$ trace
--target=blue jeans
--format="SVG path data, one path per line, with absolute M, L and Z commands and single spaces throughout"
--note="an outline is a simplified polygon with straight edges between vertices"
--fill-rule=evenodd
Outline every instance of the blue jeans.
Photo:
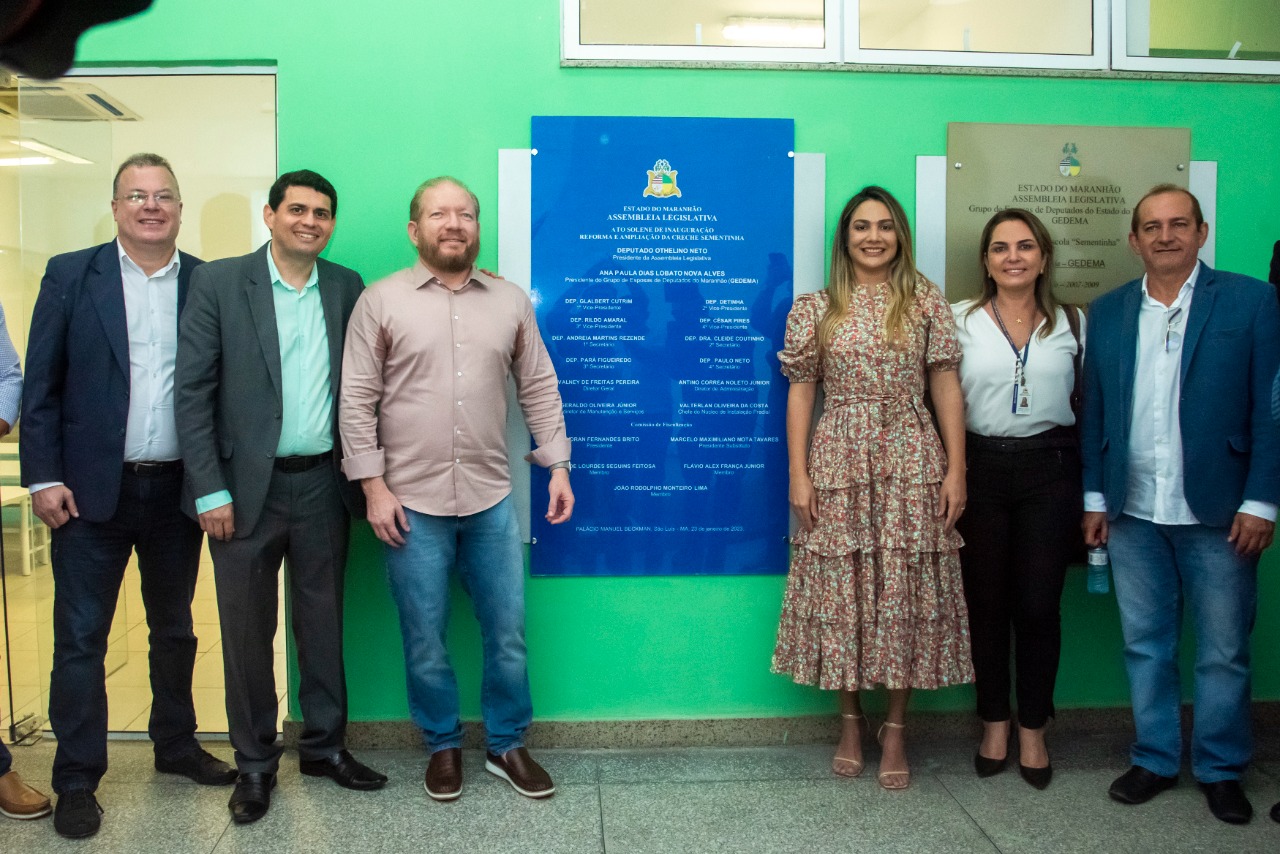
M 12 766 L 12 756 L 10 752 L 0 736 L 0 778 L 10 771 Z
M 1189 604 L 1196 638 L 1193 725 L 1191 761 L 1194 778 L 1205 783 L 1237 779 L 1243 775 L 1252 753 L 1250 636 L 1256 616 L 1256 558 L 1239 557 L 1227 539 L 1228 530 L 1200 525 L 1160 525 L 1123 514 L 1110 523 L 1109 546 L 1122 625 L 1137 739 L 1131 749 L 1132 763 L 1163 776 L 1177 776 L 1181 760 L 1181 697 L 1178 654 L 1184 599 Z
M 431 516 L 404 508 L 409 524 L 404 546 L 386 548 L 389 585 L 400 615 L 411 718 L 422 729 L 429 752 L 462 746 L 458 687 L 445 644 L 450 608 L 449 575 L 455 570 L 472 603 L 481 630 L 483 649 L 482 713 L 490 752 L 500 754 L 522 745 L 532 714 L 524 633 L 524 562 L 512 497 L 508 495 L 494 507 L 466 517 Z

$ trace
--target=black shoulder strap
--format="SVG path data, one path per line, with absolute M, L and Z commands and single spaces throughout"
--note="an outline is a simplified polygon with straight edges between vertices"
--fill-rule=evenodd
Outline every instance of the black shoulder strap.
M 1070 329 L 1077 345 L 1077 349 L 1073 358 L 1074 376 L 1073 388 L 1070 399 L 1070 405 L 1072 410 L 1078 417 L 1081 410 L 1082 398 L 1082 368 L 1083 348 L 1081 344 L 1080 329 L 1080 319 L 1082 315 L 1082 309 L 1078 306 L 1065 303 L 1063 307 L 1067 318 Z

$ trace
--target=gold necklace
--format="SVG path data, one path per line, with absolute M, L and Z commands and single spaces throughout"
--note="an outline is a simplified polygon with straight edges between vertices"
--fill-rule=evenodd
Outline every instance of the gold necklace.
M 1017 324 L 1024 324 L 1024 319 L 1017 317 L 1012 319 L 1014 319 Z M 994 299 L 992 301 L 994 306 L 998 309 L 998 300 Z M 1036 313 L 1037 309 L 1033 309 L 1032 317 L 1034 317 Z

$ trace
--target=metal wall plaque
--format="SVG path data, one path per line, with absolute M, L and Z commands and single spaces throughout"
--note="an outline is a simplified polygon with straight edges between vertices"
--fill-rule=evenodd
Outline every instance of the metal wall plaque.
M 946 295 L 951 302 L 976 296 L 981 290 L 979 242 L 984 225 L 996 211 L 1016 206 L 1034 212 L 1048 229 L 1055 243 L 1055 293 L 1061 301 L 1083 304 L 1142 273 L 1142 264 L 1127 245 L 1133 206 L 1154 184 L 1167 183 L 1187 187 L 1190 162 L 1190 129 L 1184 128 L 1116 127 L 951 123 L 948 127 Z

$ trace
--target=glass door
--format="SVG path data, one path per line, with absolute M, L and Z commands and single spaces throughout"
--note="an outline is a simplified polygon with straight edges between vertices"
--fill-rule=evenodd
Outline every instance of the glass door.
M 155 152 L 173 163 L 184 203 L 178 247 L 206 260 L 247 253 L 266 240 L 261 212 L 276 171 L 275 74 L 184 74 L 169 72 L 73 77 L 47 82 L 10 77 L 0 80 L 0 298 L 17 351 L 24 355 L 31 313 L 46 265 L 53 255 L 107 242 L 116 235 L 109 202 L 116 165 L 135 152 Z M 7 633 L 0 670 L 0 723 L 39 730 L 45 726 L 52 655 L 52 583 L 47 530 L 30 511 L 30 498 L 17 476 L 21 421 L 15 434 L 0 440 L 0 486 L 3 490 L 4 624 Z M 125 575 L 110 636 L 106 664 L 110 730 L 145 733 L 151 702 L 147 649 L 149 641 L 136 566 L 131 564 Z M 211 565 L 206 550 L 192 610 L 199 644 L 193 690 L 200 732 L 226 732 L 221 652 Z M 283 645 L 278 654 L 278 690 L 283 701 L 286 689 Z
M 94 233 L 102 230 L 101 214 L 109 197 L 112 155 L 110 121 L 93 113 L 89 96 L 61 82 L 30 81 L 9 76 L 0 93 L 0 217 L 0 301 L 5 311 L 8 332 L 20 355 L 25 352 L 29 320 L 46 262 L 54 254 L 89 244 Z M 28 491 L 19 484 L 18 457 L 21 421 L 0 443 L 0 496 L 2 500 L 5 655 L 8 684 L 3 709 L 5 726 L 18 738 L 41 729 L 46 715 L 52 652 L 52 583 L 48 529 L 34 516 Z M 127 651 L 113 644 L 107 665 L 109 671 L 127 665 Z

